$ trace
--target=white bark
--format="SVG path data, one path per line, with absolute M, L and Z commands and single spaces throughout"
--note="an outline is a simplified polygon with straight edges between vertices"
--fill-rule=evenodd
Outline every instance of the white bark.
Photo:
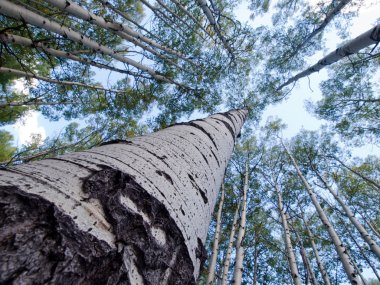
M 325 285 L 330 285 L 331 283 L 328 276 L 327 272 L 319 255 L 319 253 L 317 247 L 315 243 L 314 237 L 306 223 L 304 219 L 305 224 L 305 228 L 306 228 L 309 239 L 315 256 L 318 267 L 320 271 Z
M 314 65 L 292 77 L 284 83 L 277 88 L 277 90 L 280 90 L 286 86 L 300 79 L 320 70 L 325 67 L 334 63 L 340 60 L 345 57 L 358 52 L 362 49 L 374 44 L 377 44 L 380 40 L 380 25 L 377 25 L 359 36 L 343 45 L 327 55 L 320 60 Z
M 327 190 L 331 193 L 342 208 L 350 221 L 358 231 L 363 239 L 368 245 L 370 249 L 378 258 L 380 261 L 380 248 L 377 244 L 372 238 L 367 231 L 363 226 L 356 218 L 354 214 L 351 210 L 346 204 L 331 188 L 325 180 L 320 174 L 317 170 L 314 170 L 316 174 L 319 179 L 324 185 Z
M 289 267 L 292 279 L 294 284 L 297 285 L 301 285 L 301 282 L 299 273 L 293 248 L 291 241 L 290 232 L 288 222 L 288 218 L 283 206 L 282 196 L 277 184 L 275 182 L 274 187 L 277 194 L 278 206 L 279 212 L 281 217 L 284 234 L 284 237 L 285 245 Z
M 177 64 L 165 56 L 162 55 L 156 51 L 140 41 L 141 36 L 137 38 L 130 35 L 129 36 L 131 29 L 127 26 L 109 22 L 108 23 L 105 19 L 94 14 L 71 1 L 67 0 L 47 0 L 47 2 L 56 7 L 80 19 L 90 22 L 117 34 L 117 35 L 126 40 L 135 44 L 136 45 L 160 58 L 177 67 L 180 68 Z
M 232 130 L 240 130 L 247 114 L 247 110 L 233 110 L 228 113 L 214 115 L 204 119 L 176 125 L 149 135 L 134 138 L 127 141 L 114 142 L 83 152 L 73 153 L 10 168 L 6 171 L 0 171 L 1 190 L 15 188 L 20 195 L 48 201 L 56 210 L 68 219 L 79 232 L 90 236 L 118 256 L 121 255 L 132 285 L 150 276 L 142 273 L 148 268 L 141 268 L 141 256 L 149 255 L 154 248 L 154 254 L 169 255 L 169 259 L 159 266 L 180 265 L 189 260 L 193 281 L 197 277 L 204 254 L 203 244 L 206 239 L 209 224 L 219 189 L 222 183 L 225 169 L 234 145 L 234 141 L 238 133 Z M 148 242 L 137 251 L 129 242 L 130 238 L 123 239 L 123 235 L 133 234 L 133 230 L 122 231 L 131 222 L 137 222 L 147 227 Z M 177 249 L 169 249 L 165 247 L 174 240 L 170 232 L 166 232 L 165 227 L 177 226 L 182 238 L 177 237 L 175 241 L 181 241 L 178 249 L 180 253 L 177 260 Z M 139 203 L 162 206 L 168 213 L 172 222 L 160 220 L 159 216 L 163 210 L 152 212 L 151 206 L 143 207 Z M 125 222 L 121 216 L 119 221 L 109 217 L 125 211 L 137 218 Z M 128 188 L 125 192 L 108 186 L 113 183 L 112 175 L 125 178 L 115 184 Z M 160 279 L 154 284 L 159 284 L 163 280 L 170 280 L 171 268 L 167 267 L 165 274 L 160 274 Z M 103 199 L 110 196 L 114 198 L 107 202 L 118 205 L 116 209 L 106 207 Z M 130 197 L 133 189 L 139 189 L 139 198 Z M 105 176 L 97 182 L 93 182 L 97 175 Z M 145 246 L 156 246 L 145 253 Z M 157 254 L 157 246 L 162 252 Z M 100 183 L 98 191 L 96 183 Z
M 5 73 L 19 76 L 21 77 L 32 78 L 47 82 L 61 85 L 72 86 L 78 86 L 93 89 L 100 90 L 117 93 L 126 93 L 126 91 L 120 90 L 118 90 L 108 89 L 101 86 L 84 84 L 85 83 L 76 82 L 61 80 L 54 79 L 42 76 L 37 75 L 32 73 L 5 67 L 0 67 L 0 73 Z
M 219 248 L 219 243 L 221 232 L 221 219 L 223 206 L 224 202 L 224 197 L 225 193 L 224 182 L 222 185 L 222 189 L 221 196 L 218 209 L 216 223 L 215 237 L 214 239 L 212 255 L 210 260 L 208 276 L 207 280 L 207 284 L 208 284 L 212 285 L 215 277 L 215 270 Z
M 234 54 L 232 49 L 225 38 L 222 34 L 220 28 L 220 27 L 216 21 L 210 9 L 207 4 L 207 1 L 205 0 L 196 0 L 203 11 L 205 15 L 214 29 L 219 38 L 223 44 L 223 45 L 225 48 L 230 54 L 232 59 L 234 59 Z
M 307 191 L 318 214 L 321 221 L 328 232 L 331 239 L 334 245 L 338 255 L 342 263 L 347 276 L 349 281 L 353 284 L 361 284 L 355 272 L 352 261 L 348 255 L 346 247 L 343 244 L 336 232 L 334 228 L 328 219 L 321 206 L 314 192 L 303 175 L 299 168 L 297 163 L 285 145 L 283 143 L 283 146 L 293 165 L 298 175 Z
M 243 267 L 244 251 L 243 240 L 244 242 L 246 223 L 246 218 L 247 198 L 247 194 L 249 183 L 249 158 L 247 158 L 245 165 L 244 181 L 243 192 L 243 196 L 241 214 L 238 234 L 236 242 L 236 252 L 235 265 L 232 284 L 240 285 L 242 282 Z
M 66 58 L 75 61 L 94 66 L 102 69 L 106 69 L 117 72 L 131 75 L 136 77 L 141 76 L 140 74 L 120 69 L 110 66 L 103 64 L 98 63 L 92 60 L 81 58 L 70 52 L 53 49 L 43 42 L 33 41 L 30 39 L 16 35 L 5 33 L 0 34 L 0 41 L 5 43 L 9 43 L 16 44 L 24 46 L 36 48 L 42 50 L 51 55 L 62 58 Z
M 223 272 L 222 285 L 226 285 L 228 280 L 229 267 L 231 259 L 231 256 L 233 244 L 234 239 L 237 226 L 237 222 L 239 214 L 239 210 L 241 203 L 240 201 L 236 207 L 236 208 L 230 233 L 228 247 L 223 266 Z
M 84 45 L 92 49 L 96 52 L 103 53 L 119 61 L 130 65 L 149 74 L 158 81 L 173 83 L 172 81 L 159 74 L 151 68 L 143 65 L 131 59 L 122 56 L 118 54 L 113 50 L 92 40 L 89 38 L 67 27 L 63 26 L 56 22 L 50 20 L 33 12 L 28 10 L 23 7 L 14 4 L 6 0 L 0 0 L 0 13 L 7 16 L 20 20 L 35 26 L 39 27 L 68 38 L 73 41 Z

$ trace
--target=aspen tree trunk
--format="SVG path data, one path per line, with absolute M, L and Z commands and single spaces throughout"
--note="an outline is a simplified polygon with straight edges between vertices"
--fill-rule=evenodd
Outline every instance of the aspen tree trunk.
M 310 277 L 311 283 L 311 284 L 315 285 L 319 285 L 318 284 L 315 274 L 313 270 L 309 259 L 307 255 L 307 252 L 299 235 L 297 231 L 293 228 L 293 230 L 296 235 L 298 243 L 300 247 L 300 253 L 303 260 L 303 262 Z
M 0 220 L 0 265 L 0 284 L 194 284 L 206 255 L 204 245 L 213 210 L 234 143 L 247 114 L 247 110 L 233 110 L 226 113 L 216 114 L 205 119 L 178 124 L 157 132 L 123 141 L 112 141 L 84 152 L 78 152 L 17 166 L 0 171 L 0 216 L 6 218 Z
M 326 16 L 321 24 L 311 33 L 306 37 L 304 41 L 295 48 L 294 52 L 293 52 L 289 55 L 289 59 L 295 56 L 299 51 L 301 49 L 306 45 L 318 34 L 331 22 L 336 15 L 340 13 L 340 11 L 352 0 L 341 0 L 330 12 L 326 14 Z M 333 3 L 335 2 L 337 1 L 333 1 Z
M 306 223 L 304 219 L 304 223 L 307 233 L 307 234 L 309 237 L 310 242 L 316 259 L 318 267 L 320 271 L 325 285 L 331 285 L 327 272 L 319 255 L 319 253 L 317 247 L 315 243 L 314 237 Z
M 215 275 L 215 270 L 217 259 L 219 248 L 219 243 L 221 232 L 221 219 L 223 206 L 224 202 L 224 197 L 225 193 L 224 182 L 222 185 L 222 189 L 221 196 L 218 209 L 217 216 L 216 226 L 215 235 L 212 254 L 210 262 L 208 275 L 207 284 L 213 284 L 214 279 Z
M 287 148 L 284 143 L 281 142 L 295 169 L 298 175 L 305 187 L 319 216 L 320 219 L 328 232 L 331 239 L 336 249 L 338 255 L 342 263 L 347 276 L 349 280 L 352 284 L 361 284 L 355 272 L 352 261 L 348 255 L 347 250 L 340 239 L 332 225 L 328 219 L 321 206 L 315 194 L 303 175 L 299 168 L 297 163 Z
M 346 231 L 361 253 L 363 257 L 366 261 L 368 265 L 369 265 L 376 276 L 378 280 L 379 282 L 380 280 L 380 276 L 378 273 L 376 268 L 372 263 L 365 253 L 363 249 L 353 236 L 350 231 L 344 223 L 342 219 L 341 220 L 342 222 L 346 230 Z
M 211 39 L 212 37 L 198 20 L 190 13 L 189 13 L 185 7 L 181 5 L 181 3 L 176 0 L 169 0 L 172 2 L 176 4 L 179 9 L 183 12 L 197 24 L 204 32 L 207 36 L 208 35 Z
M 208 6 L 206 0 L 197 0 L 198 3 L 210 23 L 213 27 L 215 31 L 222 43 L 225 48 L 230 54 L 232 59 L 234 59 L 234 54 L 232 49 L 222 34 L 220 28 L 213 15 L 212 12 Z
M 279 212 L 281 217 L 284 234 L 284 239 L 287 256 L 290 271 L 293 282 L 296 285 L 301 285 L 301 281 L 299 275 L 298 267 L 297 266 L 296 259 L 291 241 L 290 232 L 288 224 L 288 218 L 286 213 L 285 212 L 281 193 L 279 188 L 278 187 L 277 183 L 275 183 L 274 186 L 277 196 Z
M 151 68 L 143 65 L 131 59 L 122 56 L 118 54 L 113 50 L 96 42 L 85 36 L 71 29 L 51 20 L 26 9 L 26 8 L 16 5 L 6 0 L 0 0 L 0 13 L 13 18 L 38 27 L 65 37 L 75 42 L 77 42 L 92 49 L 96 52 L 103 53 L 119 61 L 130 65 L 149 74 L 158 81 L 173 83 L 171 80 L 159 74 Z
M 338 195 L 331 188 L 317 170 L 313 168 L 313 169 L 315 173 L 319 179 L 333 196 L 343 209 L 346 215 L 350 221 L 355 227 L 358 231 L 363 239 L 368 245 L 373 253 L 376 255 L 380 262 L 380 248 L 376 243 L 371 237 L 367 231 L 363 226 L 356 218 L 354 214 L 350 209 Z
M 169 53 L 173 54 L 182 58 L 183 56 L 181 53 L 161 45 L 158 43 L 131 29 L 131 28 L 126 25 L 106 21 L 105 19 L 90 12 L 86 10 L 72 1 L 68 0 L 46 0 L 51 4 L 74 15 L 79 18 L 83 19 L 106 29 L 111 30 L 115 32 L 120 36 L 131 36 L 126 38 L 128 41 L 132 40 L 131 37 L 142 41 L 152 46 Z M 126 34 L 123 35 L 116 32 L 120 31 Z
M 75 61 L 94 66 L 99 68 L 117 72 L 127 74 L 138 77 L 145 77 L 143 75 L 125 70 L 120 69 L 110 66 L 103 64 L 98 63 L 92 60 L 81 58 L 77 56 L 70 52 L 52 49 L 49 45 L 42 42 L 37 41 L 33 41 L 30 39 L 16 35 L 6 33 L 2 33 L 0 36 L 0 41 L 6 43 L 10 43 L 39 49 L 51 55 L 62 58 L 66 58 Z M 144 78 L 153 79 L 150 77 L 146 77 Z
M 245 165 L 244 181 L 243 192 L 243 196 L 241 214 L 238 234 L 236 242 L 236 252 L 235 265 L 232 284 L 240 285 L 242 282 L 243 267 L 244 251 L 243 240 L 244 242 L 246 223 L 246 218 L 247 198 L 247 194 L 249 183 L 249 157 L 248 155 Z
M 280 90 L 286 86 L 302 78 L 310 75 L 315 72 L 317 72 L 323 68 L 336 62 L 349 55 L 356 53 L 362 49 L 374 44 L 377 44 L 380 40 L 380 25 L 377 25 L 359 36 L 343 45 L 327 55 L 320 60 L 314 65 L 292 77 L 285 82 L 276 89 Z
M 237 226 L 237 222 L 239 214 L 240 204 L 243 202 L 239 202 L 237 206 L 235 211 L 232 225 L 230 233 L 229 241 L 227 251 L 224 262 L 223 266 L 223 270 L 222 285 L 226 285 L 228 280 L 229 268 L 230 263 L 233 244 L 234 239 Z
M 43 81 L 56 84 L 70 86 L 76 86 L 83 87 L 91 89 L 106 91 L 116 93 L 126 93 L 126 91 L 109 89 L 102 87 L 103 86 L 90 85 L 78 82 L 67 81 L 63 80 L 58 80 L 42 76 L 37 75 L 32 73 L 5 67 L 0 67 L 0 73 L 5 73 L 19 76 L 28 78 L 32 78 Z
M 133 43 L 143 49 L 153 54 L 159 58 L 179 68 L 179 66 L 167 57 L 157 52 L 156 51 L 140 41 L 140 38 L 136 38 L 126 33 L 131 29 L 129 27 L 123 28 L 123 32 L 119 29 L 124 25 L 118 25 L 113 23 L 107 22 L 104 18 L 97 16 L 89 11 L 86 10 L 80 6 L 71 1 L 65 0 L 45 0 L 50 4 L 78 18 L 95 24 L 98 26 L 113 32 L 117 35 L 126 40 Z M 119 30 L 115 30 L 116 27 Z M 129 29 L 124 32 L 127 28 Z
M 347 254 L 352 261 L 353 265 L 355 269 L 358 273 L 359 276 L 361 280 L 363 285 L 367 285 L 367 283 L 364 277 L 361 273 L 361 272 L 356 263 L 352 257 L 348 250 L 347 249 Z

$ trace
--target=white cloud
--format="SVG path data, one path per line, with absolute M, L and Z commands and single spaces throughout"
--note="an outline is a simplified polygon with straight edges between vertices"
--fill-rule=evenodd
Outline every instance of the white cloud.
M 40 141 L 43 141 L 46 137 L 46 132 L 44 127 L 40 126 L 39 127 L 38 119 L 39 113 L 35 111 L 29 111 L 23 118 L 16 123 L 14 127 L 15 129 L 18 133 L 18 139 L 17 144 L 19 145 L 26 144 L 31 142 L 31 136 L 34 135 L 40 135 L 42 140 Z

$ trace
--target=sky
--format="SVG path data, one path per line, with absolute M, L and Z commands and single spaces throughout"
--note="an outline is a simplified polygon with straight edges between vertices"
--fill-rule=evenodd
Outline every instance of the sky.
M 305 104 L 306 100 L 317 101 L 321 96 L 318 85 L 322 80 L 328 78 L 327 70 L 324 69 L 319 72 L 300 80 L 292 91 L 288 99 L 280 104 L 270 106 L 264 113 L 262 120 L 263 125 L 269 117 L 276 117 L 281 118 L 288 127 L 283 133 L 284 137 L 289 138 L 293 136 L 302 128 L 309 130 L 316 130 L 324 123 L 308 113 L 305 108 Z M 68 123 L 63 120 L 56 122 L 51 122 L 38 113 L 34 112 L 30 112 L 27 117 L 12 126 L 8 126 L 4 128 L 12 133 L 15 138 L 15 144 L 19 146 L 28 142 L 32 134 L 40 134 L 43 140 L 48 136 L 53 137 L 59 134 Z M 352 25 L 349 29 L 351 39 L 371 28 L 379 17 L 378 10 L 372 8 L 363 7 L 358 17 L 353 20 Z M 243 22 L 248 22 L 251 26 L 264 25 L 270 25 L 271 22 L 270 15 L 264 17 L 260 16 L 255 18 L 255 22 L 251 20 L 247 2 L 243 1 L 239 6 L 235 14 Z M 328 40 L 326 49 L 310 58 L 310 64 L 314 63 L 320 58 L 337 47 L 342 42 L 333 32 L 327 35 Z M 362 156 L 363 155 L 373 153 L 379 153 L 380 148 L 374 145 L 370 145 L 354 151 L 354 154 Z M 98 72 L 98 79 L 103 82 L 107 82 L 106 75 Z M 196 112 L 190 119 L 195 119 L 205 115 Z M 377 0 L 365 0 L 366 6 Z M 316 2 L 318 0 L 309 0 Z M 188 120 L 187 117 L 182 120 Z

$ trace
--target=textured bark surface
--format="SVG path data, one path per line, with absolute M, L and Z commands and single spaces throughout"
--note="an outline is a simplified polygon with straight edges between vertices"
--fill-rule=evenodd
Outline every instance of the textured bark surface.
M 126 141 L 113 141 L 88 151 L 68 154 L 0 171 L 1 212 L 0 229 L 0 284 L 194 284 L 200 268 L 206 257 L 204 246 L 211 217 L 227 163 L 233 148 L 235 138 L 239 132 L 247 112 L 239 110 L 223 114 L 214 115 L 207 118 L 173 126 L 158 132 Z

